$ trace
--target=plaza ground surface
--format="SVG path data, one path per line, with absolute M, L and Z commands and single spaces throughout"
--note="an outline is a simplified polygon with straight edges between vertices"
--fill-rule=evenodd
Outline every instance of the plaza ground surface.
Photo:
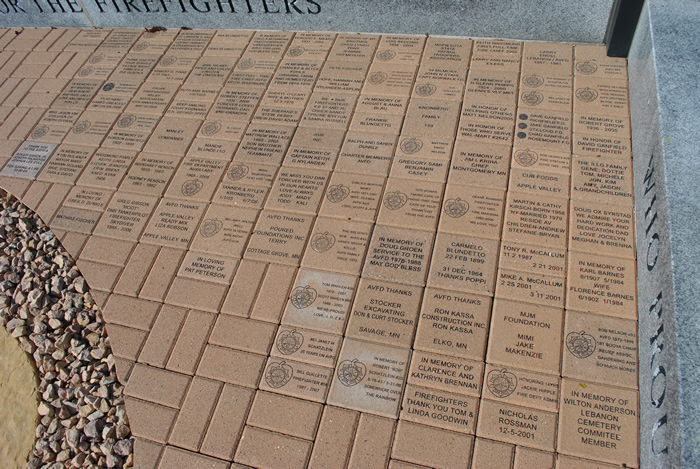
M 625 59 L 606 58 L 603 46 L 434 37 L 237 30 L 0 29 L 0 186 L 37 212 L 73 255 L 103 313 L 121 380 L 126 384 L 127 412 L 135 438 L 135 467 L 496 467 L 501 468 L 639 466 L 637 319 L 628 85 Z

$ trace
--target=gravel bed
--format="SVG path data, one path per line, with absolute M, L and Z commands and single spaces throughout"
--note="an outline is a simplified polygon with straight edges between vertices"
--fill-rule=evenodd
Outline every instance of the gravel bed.
M 2 208 L 0 216 L 0 323 L 18 340 L 22 349 L 33 358 L 39 377 L 39 422 L 35 431 L 36 442 L 26 467 L 55 469 L 81 467 L 99 467 L 118 468 L 133 466 L 133 441 L 124 406 L 123 385 L 118 381 L 115 364 L 102 316 L 89 291 L 87 284 L 70 256 L 46 225 L 29 209 L 0 189 Z

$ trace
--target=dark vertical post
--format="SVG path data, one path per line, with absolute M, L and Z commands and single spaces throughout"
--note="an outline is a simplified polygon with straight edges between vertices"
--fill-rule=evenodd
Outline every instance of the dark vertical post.
M 604 40 L 607 48 L 607 54 L 611 57 L 627 57 L 634 35 L 644 2 L 644 0 L 614 0 Z

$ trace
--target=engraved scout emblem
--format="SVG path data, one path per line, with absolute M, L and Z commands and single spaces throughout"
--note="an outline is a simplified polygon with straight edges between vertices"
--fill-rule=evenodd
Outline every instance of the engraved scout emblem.
M 88 130 L 91 126 L 91 122 L 86 120 L 85 121 L 81 121 L 76 124 L 73 128 L 73 132 L 76 134 L 80 134 L 83 133 Z
M 387 49 L 379 51 L 378 51 L 376 55 L 377 59 L 383 61 L 389 61 L 393 59 L 396 55 L 396 53 L 392 50 Z
M 521 165 L 526 167 L 534 165 L 538 159 L 538 154 L 528 149 L 520 150 L 515 153 L 514 157 L 517 163 Z
M 177 58 L 176 56 L 170 56 L 164 57 L 160 62 L 160 66 L 168 67 L 176 63 L 178 59 Z
M 181 191 L 183 195 L 188 197 L 196 194 L 202 189 L 203 185 L 202 181 L 195 179 L 191 179 L 193 180 L 188 180 L 184 182 L 181 188 Z
M 84 68 L 78 73 L 79 76 L 84 77 L 91 75 L 95 70 L 94 67 L 90 66 L 88 66 Z
M 403 207 L 406 203 L 408 199 L 407 195 L 399 191 L 387 193 L 385 197 L 383 202 L 385 207 L 391 210 L 397 210 Z
M 227 178 L 232 181 L 236 181 L 241 179 L 247 175 L 249 171 L 249 167 L 243 164 L 239 164 L 231 167 L 227 172 Z
M 305 52 L 305 48 L 301 46 L 297 46 L 290 48 L 287 54 L 288 56 L 292 57 L 296 57 L 300 56 Z
M 495 396 L 500 398 L 504 398 L 512 394 L 517 387 L 517 379 L 516 375 L 508 371 L 505 368 L 500 370 L 492 370 L 487 377 L 487 386 L 490 392 Z
M 373 72 L 369 77 L 369 82 L 372 84 L 377 85 L 383 83 L 388 77 L 387 73 L 381 72 Z
M 204 238 L 209 238 L 217 234 L 222 228 L 224 224 L 220 220 L 216 219 L 208 219 L 203 222 L 200 228 L 200 233 Z
M 338 379 L 344 386 L 349 387 L 359 384 L 364 378 L 366 374 L 366 365 L 356 359 L 351 360 L 345 360 L 339 364 L 337 375 Z
M 91 64 L 97 64 L 104 60 L 105 56 L 106 55 L 99 53 L 101 54 L 96 54 L 91 57 L 88 61 Z
M 401 143 L 400 147 L 403 152 L 407 154 L 413 154 L 418 152 L 423 147 L 423 143 L 420 139 L 413 137 L 404 139 Z
M 49 131 L 49 127 L 45 125 L 41 125 L 41 126 L 36 127 L 32 133 L 31 134 L 31 138 L 34 139 L 38 139 L 46 135 Z
M 338 203 L 342 201 L 350 194 L 350 189 L 346 186 L 341 184 L 339 185 L 334 185 L 330 186 L 326 194 L 326 198 L 333 203 Z
M 265 379 L 268 385 L 274 388 L 278 388 L 282 387 L 288 383 L 292 377 L 294 371 L 292 367 L 283 361 L 279 362 L 273 362 L 268 365 L 265 375 Z
M 336 240 L 335 236 L 327 232 L 319 233 L 313 236 L 311 240 L 311 246 L 313 250 L 319 253 L 323 253 L 327 251 L 332 248 Z
M 431 95 L 435 93 L 436 89 L 437 89 L 436 86 L 428 83 L 424 83 L 426 84 L 421 84 L 416 86 L 416 92 L 419 96 L 426 97 Z
M 523 102 L 531 106 L 536 106 L 542 103 L 544 99 L 544 95 L 537 91 L 526 92 L 522 93 L 521 98 Z
M 285 355 L 289 355 L 294 353 L 299 350 L 302 345 L 304 341 L 304 336 L 299 332 L 295 329 L 281 332 L 277 339 L 276 344 L 277 348 L 279 352 Z
M 290 299 L 293 306 L 298 309 L 303 309 L 313 304 L 317 297 L 317 293 L 315 289 L 308 285 L 300 286 L 295 288 L 292 292 Z
M 214 135 L 220 131 L 222 127 L 220 123 L 215 121 L 209 121 L 211 122 L 206 122 L 202 127 L 201 134 L 207 137 Z
M 469 204 L 465 201 L 464 201 L 459 198 L 454 199 L 448 199 L 444 206 L 444 213 L 453 218 L 460 218 L 466 214 L 469 210 Z
M 242 70 L 246 70 L 252 68 L 256 63 L 255 59 L 250 58 L 249 58 L 242 60 L 238 65 L 238 69 Z
M 150 43 L 147 41 L 143 41 L 138 43 L 133 47 L 133 51 L 139 52 L 144 50 L 150 47 Z
M 589 60 L 591 61 L 586 61 L 577 63 L 575 67 L 578 72 L 585 75 L 591 75 L 597 71 L 598 67 L 594 60 Z
M 544 83 L 544 78 L 538 75 L 534 74 L 530 75 L 528 75 L 524 77 L 523 76 L 522 83 L 529 87 L 536 88 L 540 86 Z
M 130 114 L 122 116 L 118 121 L 117 124 L 120 128 L 127 128 L 131 126 L 136 120 L 136 116 Z
M 578 99 L 584 102 L 591 102 L 597 99 L 598 95 L 597 91 L 589 87 L 581 88 L 576 90 L 575 94 Z
M 597 343 L 594 337 L 588 334 L 584 331 L 579 332 L 572 332 L 567 335 L 566 342 L 567 348 L 571 354 L 578 358 L 583 359 L 591 356 L 596 349 Z

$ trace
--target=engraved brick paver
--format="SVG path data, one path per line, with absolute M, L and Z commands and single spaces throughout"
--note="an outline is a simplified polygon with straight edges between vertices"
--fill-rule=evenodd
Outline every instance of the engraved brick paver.
M 595 467 L 638 466 L 637 315 L 628 85 L 625 59 L 607 58 L 603 46 L 400 35 L 273 31 L 16 29 L 0 31 L 0 186 L 20 198 L 46 221 L 72 255 L 103 310 L 119 376 L 126 384 L 126 406 L 135 438 L 135 466 L 147 468 L 328 467 Z

